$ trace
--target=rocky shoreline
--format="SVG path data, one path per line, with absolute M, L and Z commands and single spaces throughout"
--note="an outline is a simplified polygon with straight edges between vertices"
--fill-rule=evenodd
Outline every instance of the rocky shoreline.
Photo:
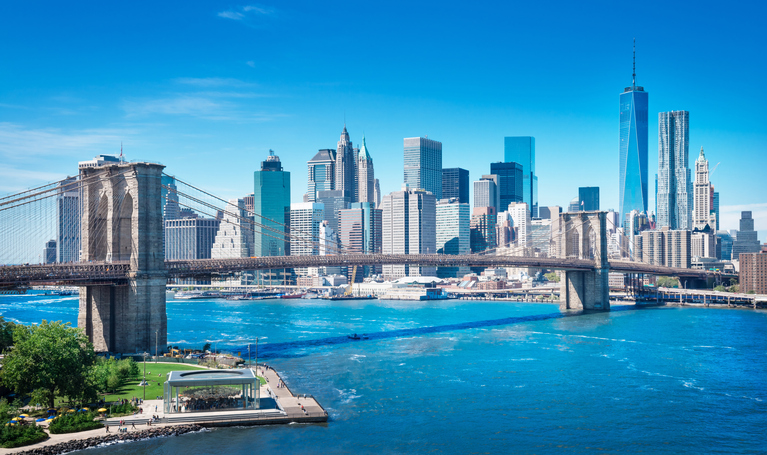
M 78 440 L 73 440 L 20 452 L 18 454 L 35 455 L 58 455 L 81 450 L 106 444 L 110 444 L 118 442 L 129 442 L 143 440 L 151 438 L 175 436 L 187 433 L 202 431 L 204 427 L 194 424 L 173 426 L 157 427 L 126 433 L 105 434 L 101 436 Z

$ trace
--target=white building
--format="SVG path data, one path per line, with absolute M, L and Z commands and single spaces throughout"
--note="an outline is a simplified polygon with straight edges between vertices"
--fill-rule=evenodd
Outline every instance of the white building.
M 517 246 L 522 250 L 532 246 L 530 240 L 531 216 L 528 204 L 523 202 L 513 202 L 509 204 L 508 211 L 517 233 Z
M 470 225 L 471 215 L 469 203 L 459 203 L 457 198 L 439 200 L 436 206 L 436 250 L 437 254 L 458 255 L 465 255 L 470 253 Z M 438 276 L 442 278 L 451 277 L 460 277 L 470 272 L 468 267 L 440 267 L 437 271 Z
M 382 225 L 383 236 L 382 241 L 382 254 L 436 254 L 436 197 L 431 193 L 424 190 L 412 190 L 405 184 L 402 190 L 384 196 L 381 205 L 383 210 Z M 436 276 L 436 267 L 420 267 L 405 265 L 383 265 L 383 274 L 386 279 L 395 279 L 407 276 Z
M 290 256 L 311 256 L 320 254 L 320 225 L 322 224 L 324 215 L 324 205 L 320 203 L 305 202 L 307 203 L 295 203 L 291 204 L 290 218 L 290 223 L 292 234 L 290 240 Z M 305 276 L 309 274 L 309 268 L 296 268 L 295 271 L 298 276 Z
M 247 257 L 253 256 L 254 233 L 251 218 L 248 218 L 243 199 L 230 199 L 225 209 L 223 218 L 220 223 L 211 252 L 211 258 L 216 259 L 225 259 Z
M 702 229 L 707 225 L 712 229 L 716 229 L 716 221 L 715 216 L 712 212 L 711 201 L 712 196 L 711 185 L 709 179 L 709 165 L 704 154 L 703 148 L 701 147 L 700 155 L 696 161 L 695 168 L 694 195 L 693 228 Z

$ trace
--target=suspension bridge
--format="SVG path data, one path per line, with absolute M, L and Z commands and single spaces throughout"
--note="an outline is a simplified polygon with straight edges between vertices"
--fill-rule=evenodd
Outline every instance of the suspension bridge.
M 716 272 L 658 266 L 608 256 L 605 212 L 562 213 L 551 235 L 520 246 L 507 246 L 469 255 L 361 253 L 350 251 L 308 232 L 301 232 L 282 220 L 267 219 L 257 214 L 245 214 L 230 202 L 176 177 L 173 184 L 164 183 L 163 165 L 146 162 L 120 162 L 82 169 L 77 176 L 0 198 L 0 265 L 0 289 L 5 292 L 20 291 L 34 285 L 72 285 L 81 287 L 78 326 L 84 329 L 98 351 L 131 353 L 146 351 L 156 344 L 166 345 L 167 321 L 165 306 L 165 288 L 169 279 L 188 278 L 208 279 L 238 272 L 316 267 L 403 265 L 426 267 L 527 267 L 562 271 L 561 309 L 610 310 L 608 272 L 674 276 L 684 280 L 705 280 Z M 306 245 L 314 254 L 302 255 L 165 260 L 163 220 L 165 201 L 170 201 L 191 212 L 235 225 L 243 232 L 261 235 L 278 241 Z M 77 253 L 56 261 L 42 261 L 38 250 L 51 237 L 79 245 Z M 73 218 L 78 231 L 62 234 L 61 228 L 64 218 Z M 67 201 L 67 195 L 78 198 L 76 206 Z

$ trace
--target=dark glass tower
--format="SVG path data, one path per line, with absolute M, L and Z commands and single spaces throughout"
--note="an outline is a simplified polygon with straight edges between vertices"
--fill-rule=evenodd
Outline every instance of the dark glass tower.
M 470 203 L 469 198 L 469 171 L 461 168 L 448 168 L 442 170 L 442 198 L 444 199 L 457 198 L 460 203 Z
M 643 87 L 636 86 L 635 64 L 632 76 L 632 86 L 626 88 L 620 96 L 620 157 L 619 180 L 619 208 L 620 222 L 625 224 L 625 214 L 635 210 L 646 212 L 648 208 L 648 98 L 648 93 L 644 91 Z
M 598 211 L 600 206 L 599 197 L 599 187 L 579 187 L 579 198 L 578 198 L 580 206 L 579 210 L 586 211 Z
M 538 217 L 538 204 L 537 177 L 535 173 L 535 138 L 524 136 L 522 137 L 504 137 L 504 161 L 507 163 L 517 163 L 522 166 L 523 178 L 523 202 L 527 203 L 533 217 Z
M 523 181 L 523 166 L 515 162 L 499 162 L 497 163 L 491 163 L 491 175 L 498 175 L 499 197 L 499 203 L 498 212 L 502 212 L 507 210 L 510 203 L 515 202 L 523 202 Z

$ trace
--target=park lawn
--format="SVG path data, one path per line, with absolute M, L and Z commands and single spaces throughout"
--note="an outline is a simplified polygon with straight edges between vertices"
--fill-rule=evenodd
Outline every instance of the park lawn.
M 156 399 L 157 396 L 163 396 L 163 385 L 167 378 L 167 374 L 171 371 L 191 370 L 206 369 L 195 365 L 179 363 L 162 363 L 146 362 L 146 375 L 149 385 L 145 387 L 139 385 L 143 379 L 144 369 L 144 362 L 137 362 L 139 367 L 139 375 L 137 379 L 127 381 L 127 383 L 113 394 L 109 394 L 103 397 L 105 401 L 114 401 L 122 399 L 130 399 L 134 397 L 144 398 L 144 387 L 146 390 L 146 399 Z

